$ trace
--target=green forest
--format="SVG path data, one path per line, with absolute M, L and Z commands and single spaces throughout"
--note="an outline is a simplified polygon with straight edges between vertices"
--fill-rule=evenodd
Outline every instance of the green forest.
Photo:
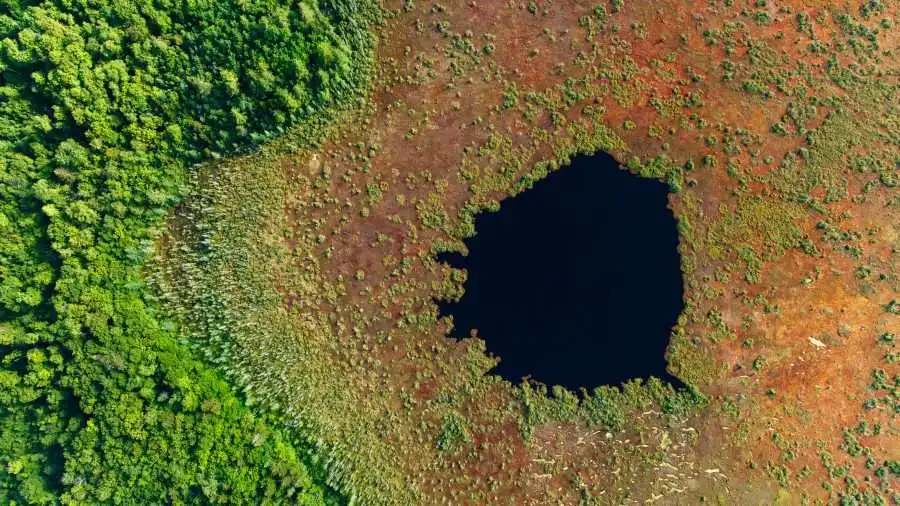
M 184 342 L 142 279 L 142 265 L 151 253 L 160 223 L 184 191 L 186 176 L 198 162 L 251 149 L 323 109 L 358 94 L 368 81 L 372 42 L 366 25 L 376 10 L 365 2 L 300 0 L 0 0 L 0 461 L 0 504 L 78 504 L 341 503 L 343 498 L 324 484 L 324 475 L 309 443 L 266 414 L 251 410 L 229 383 Z

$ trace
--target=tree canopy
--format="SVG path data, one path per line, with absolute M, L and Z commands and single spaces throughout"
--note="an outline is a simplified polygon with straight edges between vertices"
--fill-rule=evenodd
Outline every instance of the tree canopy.
M 217 373 L 179 341 L 177 330 L 161 313 L 142 281 L 140 267 L 153 248 L 154 227 L 178 198 L 185 173 L 195 162 L 249 148 L 282 132 L 320 109 L 353 94 L 366 80 L 369 43 L 361 2 L 332 2 L 325 8 L 315 0 L 0 0 L 0 467 L 0 504 L 112 502 L 117 503 L 304 502 L 316 504 L 339 499 L 325 487 L 308 445 L 264 414 L 252 412 Z

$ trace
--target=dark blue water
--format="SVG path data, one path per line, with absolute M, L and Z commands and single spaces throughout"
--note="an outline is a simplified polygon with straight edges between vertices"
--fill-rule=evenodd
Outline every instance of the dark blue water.
M 684 306 L 675 218 L 667 206 L 667 184 L 637 177 L 621 169 L 611 156 L 602 154 L 578 157 L 516 197 L 504 200 L 498 213 L 482 212 L 476 219 L 477 236 L 466 240 L 470 255 L 444 254 L 438 259 L 468 271 L 465 294 L 459 303 L 439 302 L 441 313 L 454 316 L 454 337 L 467 337 L 473 328 L 486 341 L 488 350 L 502 359 L 493 372 L 517 384 L 525 376 L 550 385 L 559 384 L 574 390 L 656 376 L 681 387 L 681 382 L 666 373 L 664 356 L 671 330 Z

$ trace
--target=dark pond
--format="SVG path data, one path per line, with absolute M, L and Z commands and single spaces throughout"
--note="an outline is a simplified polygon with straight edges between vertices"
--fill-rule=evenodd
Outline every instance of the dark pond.
M 442 315 L 453 314 L 456 338 L 468 336 L 472 328 L 486 341 L 488 350 L 502 359 L 494 372 L 517 384 L 525 376 L 550 385 L 559 384 L 574 390 L 656 376 L 679 386 L 683 384 L 666 372 L 664 355 L 670 332 L 682 308 L 682 284 L 675 218 L 667 206 L 667 185 L 638 177 L 620 169 L 612 156 L 602 154 L 578 157 L 516 197 L 505 200 L 497 213 L 485 212 L 476 217 L 476 236 L 466 241 L 470 255 L 444 254 L 438 260 L 467 269 L 466 293 L 459 303 L 439 302 Z

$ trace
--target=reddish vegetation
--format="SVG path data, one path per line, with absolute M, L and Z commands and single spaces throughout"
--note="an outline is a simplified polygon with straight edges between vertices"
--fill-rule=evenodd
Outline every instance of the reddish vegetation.
M 852 172 L 851 155 L 898 156 L 897 144 L 874 143 L 868 132 L 834 132 L 827 145 L 807 146 L 805 135 L 772 133 L 791 101 L 803 101 L 778 90 L 767 100 L 740 85 L 754 69 L 782 72 L 785 91 L 806 82 L 812 95 L 845 97 L 849 117 L 872 123 L 880 113 L 896 115 L 897 101 L 873 109 L 867 85 L 849 91 L 828 80 L 824 69 L 830 53 L 812 54 L 806 47 L 816 39 L 833 45 L 847 37 L 832 18 L 830 2 L 738 2 L 729 8 L 720 2 L 628 1 L 620 13 L 611 13 L 590 42 L 578 20 L 591 14 L 597 2 L 536 2 L 533 14 L 526 3 L 484 1 L 421 3 L 408 12 L 396 4 L 397 15 L 381 28 L 377 52 L 378 72 L 369 106 L 316 151 L 283 162 L 287 173 L 305 177 L 330 167 L 329 195 L 354 205 L 340 213 L 333 207 L 293 212 L 299 235 L 310 220 L 324 219 L 323 231 L 341 230 L 323 241 L 316 252 L 326 278 L 347 284 L 338 304 L 322 303 L 321 312 L 340 314 L 358 308 L 375 321 L 366 333 L 391 332 L 391 345 L 376 345 L 345 334 L 332 360 L 348 363 L 361 354 L 379 359 L 384 383 L 359 388 L 399 416 L 392 441 L 398 465 L 422 494 L 422 502 L 548 504 L 580 501 L 693 504 L 703 496 L 729 504 L 798 503 L 802 500 L 834 501 L 846 486 L 828 477 L 821 451 L 828 451 L 835 463 L 850 462 L 858 488 L 898 492 L 896 474 L 865 481 L 864 456 L 842 453 L 843 429 L 882 422 L 881 434 L 857 436 L 877 463 L 900 458 L 900 433 L 891 408 L 863 411 L 875 368 L 897 375 L 897 364 L 885 364 L 881 333 L 900 333 L 900 317 L 884 309 L 897 292 L 898 207 L 895 187 L 885 183 L 858 199 L 873 173 Z M 458 408 L 471 425 L 471 442 L 465 450 L 431 460 L 431 440 L 419 441 L 427 450 L 411 448 L 412 427 L 439 425 L 439 411 L 423 405 L 469 384 L 470 343 L 450 340 L 433 324 L 428 332 L 395 328 L 395 322 L 425 307 L 448 272 L 425 260 L 433 242 L 448 239 L 447 228 L 423 226 L 415 204 L 437 199 L 453 223 L 469 199 L 503 199 L 509 188 L 471 189 L 504 162 L 520 161 L 519 173 L 567 148 L 582 149 L 569 124 L 597 134 L 601 122 L 624 142 L 611 151 L 623 164 L 638 156 L 643 163 L 663 152 L 678 166 L 692 159 L 698 168 L 684 175 L 685 189 L 670 200 L 677 217 L 690 221 L 691 237 L 682 236 L 682 252 L 694 266 L 685 275 L 690 310 L 677 341 L 682 351 L 671 356 L 673 372 L 698 387 L 712 402 L 686 423 L 666 426 L 653 408 L 631 415 L 626 431 L 614 434 L 580 420 L 538 425 L 527 442 L 520 427 L 519 391 L 502 382 L 479 383 L 473 395 L 459 394 Z M 778 167 L 786 154 L 804 148 L 841 150 L 841 159 L 821 155 L 823 164 L 806 197 L 824 210 L 787 201 Z M 858 234 L 862 256 L 847 255 L 840 244 L 822 240 L 821 221 Z M 737 20 L 745 24 L 731 35 L 733 54 L 725 56 L 722 34 L 714 45 L 704 41 L 704 31 Z M 745 246 L 759 258 L 758 281 L 747 282 L 737 248 Z M 532 90 L 547 99 L 533 120 L 523 119 L 524 95 Z M 563 105 L 558 87 L 587 75 L 578 99 Z M 495 133 L 510 142 L 480 158 L 464 152 L 488 144 Z M 453 48 L 451 31 L 474 43 L 479 61 Z M 821 106 L 804 123 L 807 130 L 821 129 L 833 107 Z M 749 132 L 739 150 L 722 155 L 725 138 L 740 130 Z M 832 181 L 846 181 L 847 195 L 824 205 Z M 733 83 L 721 80 L 725 59 L 743 66 Z M 811 23 L 813 38 L 797 29 L 798 12 L 824 21 Z M 703 107 L 671 103 L 676 90 L 683 97 L 695 92 Z M 754 63 L 753 43 L 765 41 L 769 64 Z M 519 103 L 503 110 L 503 93 L 515 84 Z M 397 393 L 405 385 L 418 405 L 406 411 Z M 896 29 L 879 38 L 883 50 L 896 48 Z M 459 176 L 460 169 L 477 165 L 481 172 L 471 183 Z M 873 63 L 878 69 L 896 70 L 893 53 Z M 740 10 L 768 13 L 770 24 L 758 24 Z M 599 124 L 584 115 L 584 106 L 604 108 Z M 340 176 L 367 163 L 371 168 L 347 183 Z M 382 196 L 367 204 L 367 184 L 379 186 Z M 820 255 L 795 247 L 802 237 L 814 243 Z M 412 259 L 405 275 L 391 276 L 403 258 Z M 871 280 L 856 276 L 860 264 L 872 267 Z M 895 2 L 889 9 L 867 24 L 897 15 Z M 406 282 L 409 290 L 393 297 L 387 291 Z M 858 58 L 847 51 L 838 58 L 846 65 Z M 713 167 L 701 163 L 706 154 L 718 157 Z M 566 117 L 562 127 L 554 125 L 553 113 Z M 487 54 L 481 48 L 490 41 L 495 49 Z M 856 14 L 857 4 L 842 7 Z M 821 486 L 833 482 L 833 493 Z

